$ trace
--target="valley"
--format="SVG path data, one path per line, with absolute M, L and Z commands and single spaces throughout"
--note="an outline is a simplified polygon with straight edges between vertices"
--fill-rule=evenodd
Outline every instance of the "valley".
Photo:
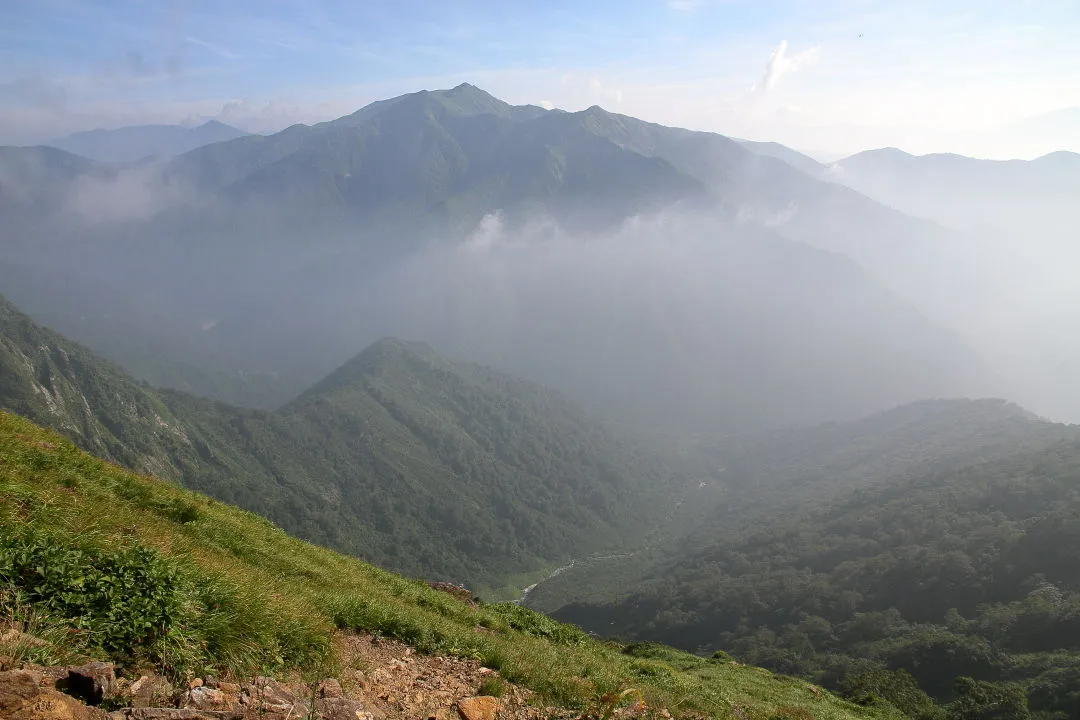
M 149 666 L 178 686 L 210 668 L 238 680 L 261 673 L 345 673 L 339 646 L 390 638 L 403 659 L 415 651 L 466 674 L 450 694 L 463 696 L 491 670 L 507 683 L 505 711 L 599 717 L 780 719 L 1069 720 L 1080 711 L 1080 435 L 1067 226 L 1080 172 L 1070 152 L 1017 162 L 874 150 L 824 164 L 783 145 L 661 125 L 593 105 L 574 111 L 507 103 L 468 83 L 377 100 L 349 114 L 261 135 L 210 122 L 190 127 L 149 125 L 71 135 L 50 146 L 0 147 L 0 633 L 74 632 L 78 657 Z M 160 606 L 80 605 L 89 589 L 113 598 L 95 563 L 132 575 L 132 595 L 161 590 Z M 363 695 L 351 699 L 396 717 L 434 704 Z M 60 663 L 62 644 L 39 638 L 31 654 L 44 667 Z M 159 613 L 122 626 L 105 617 L 111 611 Z M 45 562 L 67 569 L 51 585 Z M 438 696 L 443 715 L 459 698 Z M 152 583 L 174 577 L 175 593 Z

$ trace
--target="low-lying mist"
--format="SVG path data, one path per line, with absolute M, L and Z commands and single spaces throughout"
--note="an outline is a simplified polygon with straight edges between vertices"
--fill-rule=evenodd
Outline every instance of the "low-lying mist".
M 534 220 L 512 228 L 497 214 L 487 216 L 465 242 L 433 246 L 359 287 L 344 287 L 328 295 L 319 315 L 345 325 L 358 345 L 382 334 L 428 341 L 447 354 L 517 372 L 567 391 L 574 397 L 628 422 L 713 430 L 743 425 L 799 423 L 859 415 L 920 397 L 986 392 L 990 385 L 980 363 L 953 335 L 935 326 L 868 277 L 853 261 L 743 225 L 672 211 L 649 217 L 634 217 L 615 231 L 585 237 L 568 235 L 552 220 Z

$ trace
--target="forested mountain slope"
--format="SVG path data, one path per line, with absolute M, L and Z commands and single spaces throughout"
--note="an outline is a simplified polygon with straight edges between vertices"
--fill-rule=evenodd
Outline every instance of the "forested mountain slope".
M 471 583 L 477 589 L 501 588 L 578 554 L 634 542 L 682 489 L 680 477 L 605 430 L 556 393 L 484 368 L 446 361 L 425 346 L 393 340 L 380 341 L 279 412 L 245 410 L 172 391 L 157 391 L 135 382 L 82 347 L 39 327 L 6 302 L 0 304 L 0 406 L 57 429 L 90 451 L 144 472 L 152 472 L 266 516 L 302 537 L 416 575 Z
M 725 505 L 650 574 L 612 603 L 569 605 L 555 615 L 616 636 L 661 640 L 694 650 L 724 649 L 746 660 L 837 686 L 873 666 L 907 670 L 934 698 L 950 701 L 959 675 L 997 683 L 1019 682 L 1037 718 L 1068 718 L 1080 711 L 1080 562 L 1073 551 L 1080 533 L 1080 433 L 1076 428 L 1047 423 L 1017 411 L 970 404 L 958 414 L 933 412 L 921 440 L 895 421 L 928 409 L 913 407 L 882 416 L 861 429 L 823 429 L 801 446 L 790 440 L 776 446 L 779 455 L 764 462 L 761 478 L 773 473 L 784 480 L 764 486 L 766 502 Z M 891 424 L 898 444 L 890 454 L 868 437 L 860 444 L 851 441 L 874 425 Z M 976 412 L 994 420 L 973 433 L 963 426 L 934 423 L 932 416 L 975 419 Z M 785 510 L 768 512 L 787 487 L 797 500 Z M 904 457 L 912 451 L 926 453 L 909 463 Z M 832 443 L 844 435 L 848 450 Z

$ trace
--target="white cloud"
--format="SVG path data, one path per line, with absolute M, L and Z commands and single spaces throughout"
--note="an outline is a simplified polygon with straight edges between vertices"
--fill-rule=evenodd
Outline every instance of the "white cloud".
M 541 100 L 539 104 L 545 109 L 550 110 L 554 109 L 554 104 L 549 100 Z
M 786 40 L 782 40 L 772 53 L 764 74 L 759 82 L 752 86 L 751 91 L 757 93 L 764 93 L 772 90 L 782 77 L 817 59 L 819 48 L 815 46 L 793 55 L 787 54 L 788 44 Z

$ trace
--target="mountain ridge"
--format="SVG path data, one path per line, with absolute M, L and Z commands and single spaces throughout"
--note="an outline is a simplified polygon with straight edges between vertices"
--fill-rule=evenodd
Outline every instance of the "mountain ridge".
M 61 431 L 89 450 L 143 472 L 151 472 L 267 516 L 301 536 L 419 575 L 462 582 L 500 593 L 517 592 L 504 585 L 583 549 L 630 543 L 651 526 L 649 504 L 679 490 L 680 478 L 608 433 L 557 393 L 495 372 L 442 360 L 428 348 L 391 339 L 375 345 L 328 383 L 274 412 L 237 408 L 173 391 L 157 391 L 137 383 L 83 348 L 37 326 L 6 302 L 0 302 L 1 405 Z

